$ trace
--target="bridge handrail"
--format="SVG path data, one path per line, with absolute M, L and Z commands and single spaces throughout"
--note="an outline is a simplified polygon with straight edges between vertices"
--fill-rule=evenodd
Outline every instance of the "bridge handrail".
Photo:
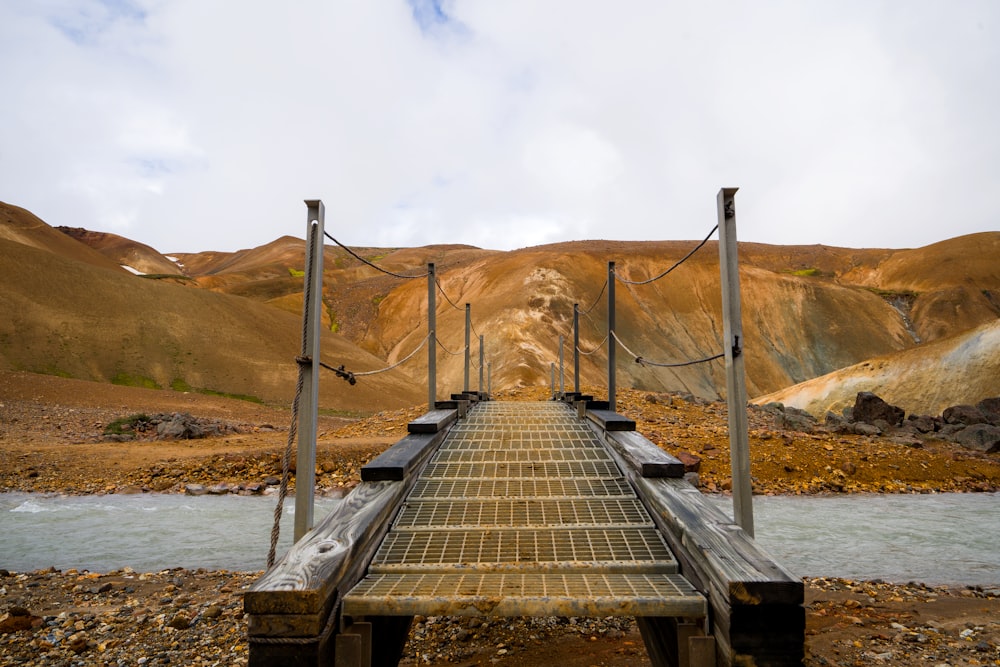
M 405 466 L 406 472 L 399 481 L 361 481 L 315 528 L 296 544 L 248 590 L 244 597 L 244 610 L 249 616 L 249 643 L 267 645 L 275 664 L 280 664 L 283 650 L 300 657 L 303 646 L 313 646 L 311 653 L 318 658 L 329 651 L 328 637 L 337 619 L 336 606 L 343 595 L 363 578 L 367 565 L 384 536 L 403 499 L 415 482 L 417 473 L 448 433 L 446 428 L 434 433 L 407 435 L 382 455 L 395 452 L 410 459 Z
M 607 430 L 600 424 L 608 422 L 607 410 L 601 419 L 588 419 L 594 430 L 602 434 L 680 563 L 680 570 L 710 602 L 712 631 L 724 664 L 800 665 L 803 658 L 805 625 L 804 584 L 780 564 L 752 538 L 686 480 L 674 477 L 648 477 L 643 474 L 642 457 L 631 459 L 623 453 L 620 441 L 625 438 L 646 439 L 636 432 Z

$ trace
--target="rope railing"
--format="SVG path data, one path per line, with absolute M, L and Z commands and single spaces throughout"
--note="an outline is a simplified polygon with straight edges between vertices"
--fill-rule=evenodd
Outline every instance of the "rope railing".
M 452 351 L 447 348 L 440 339 L 435 336 L 435 340 L 438 346 L 447 354 L 451 356 L 457 356 L 464 353 L 466 349 L 465 345 L 457 352 Z
M 596 307 L 608 286 L 608 282 L 606 279 L 599 293 L 592 303 L 587 309 L 579 312 L 584 315 L 588 315 Z
M 457 310 L 463 310 L 463 308 L 457 305 L 448 295 L 443 288 L 439 279 L 435 279 L 435 282 L 437 289 L 451 306 Z
M 383 268 L 364 258 L 359 255 L 350 248 L 340 242 L 327 232 L 324 231 L 324 235 L 330 240 L 349 254 L 356 259 L 370 267 L 375 269 L 387 275 L 402 279 L 413 279 L 422 278 L 428 276 L 430 272 L 425 272 L 421 274 L 411 275 L 396 273 Z
M 606 337 L 592 350 L 588 352 L 583 351 L 580 347 L 576 347 L 576 349 L 581 355 L 588 356 L 593 354 L 599 351 L 604 347 L 608 340 L 608 336 L 604 336 Z
M 360 377 L 371 376 L 393 370 L 407 362 L 421 350 L 429 337 L 428 334 L 415 349 L 402 359 L 395 363 L 383 368 L 369 371 L 348 371 L 342 363 L 338 368 L 324 362 L 319 362 L 320 367 L 333 372 L 353 385 L 356 383 L 356 378 Z M 309 362 L 310 360 L 304 358 L 304 361 Z
M 636 354 L 625 345 L 623 341 L 619 338 L 616 332 L 612 331 L 611 334 L 615 340 L 629 355 L 633 357 L 636 363 L 642 366 L 652 366 L 664 368 L 674 368 L 694 365 L 713 361 L 719 359 L 724 358 L 725 354 L 721 353 L 704 358 L 682 362 L 666 363 L 656 362 L 648 360 Z
M 641 281 L 633 281 L 620 276 L 616 271 L 614 275 L 619 282 L 629 285 L 645 285 L 656 281 L 664 277 L 684 263 L 689 259 L 708 242 L 718 229 L 716 224 L 706 237 L 694 248 L 678 261 L 666 270 L 654 277 Z

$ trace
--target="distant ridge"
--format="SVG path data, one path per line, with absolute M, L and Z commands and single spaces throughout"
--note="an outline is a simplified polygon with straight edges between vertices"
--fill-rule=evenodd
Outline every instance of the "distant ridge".
M 0 325 L 0 367 L 110 381 L 117 377 L 150 378 L 165 388 L 179 378 L 190 385 L 288 401 L 295 375 L 288 362 L 298 353 L 305 241 L 288 235 L 262 246 L 233 252 L 172 253 L 169 257 L 119 236 L 76 229 L 61 233 L 21 208 L 0 203 L 0 277 L 6 287 L 0 305 L 17 316 Z M 932 343 L 963 334 L 1000 319 L 1000 232 L 987 232 L 905 250 L 740 244 L 740 259 L 748 391 L 758 397 L 873 359 L 888 359 L 911 350 L 928 350 L 927 364 L 937 363 Z M 437 279 L 438 393 L 443 397 L 462 387 L 464 371 L 465 303 L 472 304 L 472 363 L 478 364 L 481 333 L 493 388 L 549 384 L 549 365 L 559 360 L 559 335 L 564 339 L 565 383 L 571 389 L 573 303 L 581 313 L 581 383 L 600 386 L 607 382 L 607 264 L 614 260 L 618 274 L 638 281 L 655 275 L 689 253 L 698 241 L 574 241 L 504 252 L 451 244 L 414 248 L 351 248 L 356 254 L 391 272 L 419 275 L 433 261 Z M 397 363 L 427 339 L 427 279 L 399 280 L 362 263 L 334 245 L 324 251 L 325 356 L 353 371 Z M 665 279 L 646 286 L 616 284 L 617 335 L 633 353 L 653 362 L 679 362 L 714 355 L 723 349 L 717 242 L 711 241 Z M 427 355 L 421 352 L 392 374 L 370 376 L 348 391 L 344 382 L 332 377 L 331 408 L 371 408 L 425 401 Z M 651 391 L 679 391 L 714 399 L 725 393 L 722 362 L 668 369 L 639 364 L 619 348 L 617 375 L 619 385 Z M 955 360 L 954 377 L 974 372 Z M 992 378 L 981 390 L 1000 394 Z M 184 274 L 171 286 L 168 270 Z M 479 371 L 472 368 L 472 386 L 477 388 Z M 148 276 L 132 276 L 120 264 Z

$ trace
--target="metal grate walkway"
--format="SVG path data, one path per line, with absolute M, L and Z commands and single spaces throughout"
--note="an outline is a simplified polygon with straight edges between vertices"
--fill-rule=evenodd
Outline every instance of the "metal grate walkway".
M 431 615 L 560 616 L 705 616 L 707 602 L 677 571 L 677 562 L 619 469 L 601 439 L 564 403 L 480 402 L 455 425 L 424 470 L 369 567 L 368 576 L 344 598 L 343 613 L 355 616 Z

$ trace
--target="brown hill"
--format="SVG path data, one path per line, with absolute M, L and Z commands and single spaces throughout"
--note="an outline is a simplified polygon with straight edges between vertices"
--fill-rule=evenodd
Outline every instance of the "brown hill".
M 105 259 L 92 263 L 76 260 L 72 249 L 58 254 L 40 248 L 48 232 L 42 227 L 33 245 L 0 238 L 0 279 L 5 287 L 0 296 L 0 309 L 9 316 L 0 321 L 0 364 L 3 368 L 132 385 L 204 391 L 255 398 L 266 402 L 288 404 L 293 393 L 297 372 L 294 360 L 300 349 L 301 318 L 252 300 L 179 286 L 128 274 L 116 265 L 101 266 Z M 389 374 L 374 376 L 353 387 L 333 376 L 324 376 L 320 403 L 327 408 L 367 413 L 385 408 L 407 406 L 419 401 L 425 392 L 402 369 Z M 357 371 L 381 368 L 383 363 L 341 337 L 330 334 L 324 336 L 324 359 L 334 364 L 345 363 Z M 54 230 L 57 247 L 64 249 L 78 243 L 81 257 L 92 257 L 93 250 Z
M 96 250 L 130 272 L 143 274 L 172 275 L 183 276 L 183 268 L 151 247 L 111 233 L 97 232 L 79 228 L 60 226 L 57 230 Z
M 87 263 L 96 266 L 125 272 L 116 262 L 106 257 L 99 252 L 59 232 L 25 209 L 2 202 L 0 202 L 0 238 L 27 246 L 47 251 L 69 260 Z
M 902 408 L 909 414 L 939 415 L 945 408 L 958 404 L 975 404 L 983 399 L 1000 395 L 1000 320 L 995 320 L 967 332 L 891 355 L 874 358 L 754 399 L 757 404 L 776 402 L 805 410 L 820 418 L 828 412 L 840 413 L 845 407 L 853 406 L 857 392 L 869 391 Z
M 740 253 L 748 389 L 751 395 L 763 395 L 874 358 L 894 354 L 961 333 L 1000 317 L 1000 276 L 996 261 L 1000 232 L 956 238 L 923 248 L 904 250 L 741 244 Z M 355 253 L 386 270 L 405 275 L 423 275 L 429 261 L 436 265 L 439 393 L 445 395 L 462 385 L 464 366 L 464 305 L 472 303 L 472 364 L 478 363 L 478 334 L 483 334 L 493 388 L 548 384 L 550 364 L 559 360 L 558 337 L 564 336 L 565 382 L 571 389 L 573 303 L 580 304 L 581 313 L 581 366 L 581 383 L 595 386 L 606 383 L 607 262 L 616 261 L 618 277 L 639 281 L 655 276 L 690 252 L 696 241 L 627 242 L 579 241 L 501 252 L 456 245 L 418 248 L 354 248 Z M 635 363 L 635 356 L 656 363 L 682 362 L 714 355 L 723 349 L 717 242 L 710 242 L 665 279 L 641 286 L 616 281 L 618 385 L 658 391 L 684 391 L 714 399 L 725 392 L 721 361 L 678 368 L 663 368 Z M 337 246 L 327 244 L 324 257 L 324 326 L 340 344 L 353 343 L 386 364 L 398 362 L 427 339 L 427 279 L 401 280 L 362 263 Z M 178 253 L 174 256 L 201 291 L 230 296 L 285 311 L 297 321 L 301 312 L 305 241 L 287 236 L 263 246 L 230 253 Z M 403 368 L 422 385 L 428 358 L 422 351 Z M 351 370 L 365 367 L 345 347 L 342 358 Z M 81 234 L 79 238 L 100 248 L 100 235 Z M 35 233 L 41 234 L 48 226 L 34 218 Z M 35 247 L 47 248 L 48 239 L 35 238 Z M 63 249 L 59 256 L 68 257 L 83 251 Z M 478 384 L 478 370 L 472 368 L 473 388 Z

